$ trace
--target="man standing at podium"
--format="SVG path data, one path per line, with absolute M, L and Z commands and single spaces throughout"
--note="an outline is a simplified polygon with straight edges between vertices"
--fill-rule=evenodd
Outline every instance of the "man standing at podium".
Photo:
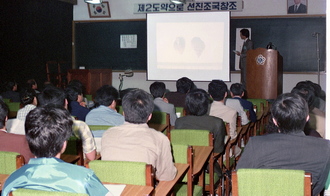
M 240 32 L 240 36 L 243 41 L 244 39 L 244 41 L 241 52 L 237 51 L 236 52 L 237 55 L 240 56 L 239 68 L 241 69 L 241 82 L 245 90 L 246 88 L 246 59 L 247 51 L 253 49 L 253 44 L 252 40 L 249 39 L 249 36 L 250 34 L 248 29 L 241 29 Z

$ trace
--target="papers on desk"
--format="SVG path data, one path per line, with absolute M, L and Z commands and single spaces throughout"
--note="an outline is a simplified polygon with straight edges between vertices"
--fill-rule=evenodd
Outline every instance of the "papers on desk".
M 120 196 L 124 189 L 125 189 L 126 185 L 124 184 L 125 185 L 119 184 L 103 184 L 111 193 L 114 196 Z

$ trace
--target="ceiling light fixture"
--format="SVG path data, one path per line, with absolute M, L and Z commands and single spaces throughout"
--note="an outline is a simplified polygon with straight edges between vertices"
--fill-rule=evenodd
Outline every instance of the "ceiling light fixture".
M 102 2 L 102 0 L 84 0 L 85 3 L 94 4 L 101 4 Z
M 186 0 L 171 0 L 169 1 L 175 4 L 185 4 L 186 2 Z

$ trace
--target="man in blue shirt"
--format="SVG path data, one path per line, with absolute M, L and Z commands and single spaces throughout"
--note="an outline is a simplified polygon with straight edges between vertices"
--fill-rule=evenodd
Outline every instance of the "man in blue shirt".
M 51 105 L 38 107 L 30 112 L 27 116 L 25 126 L 26 137 L 31 151 L 37 158 L 32 158 L 27 165 L 25 165 L 11 174 L 6 181 L 2 192 L 2 196 L 7 196 L 10 192 L 20 188 L 51 191 L 57 191 L 79 193 L 84 193 L 97 196 L 102 195 L 112 195 L 101 183 L 92 170 L 79 166 L 65 162 L 60 159 L 61 154 L 66 150 L 67 141 L 72 134 L 72 126 L 73 122 L 69 112 L 62 107 Z
M 125 122 L 123 115 L 119 114 L 116 110 L 116 101 L 118 98 L 118 91 L 113 87 L 109 85 L 105 85 L 103 86 L 97 90 L 95 100 L 97 107 L 93 109 L 87 114 L 85 122 L 89 125 L 103 125 L 116 126 L 121 125 Z
M 231 85 L 230 90 L 231 97 L 240 101 L 241 104 L 244 109 L 249 110 L 249 120 L 252 122 L 256 122 L 257 119 L 256 114 L 254 110 L 252 102 L 251 102 L 247 100 L 242 98 L 244 95 L 244 88 L 242 84 L 238 83 L 235 83 Z

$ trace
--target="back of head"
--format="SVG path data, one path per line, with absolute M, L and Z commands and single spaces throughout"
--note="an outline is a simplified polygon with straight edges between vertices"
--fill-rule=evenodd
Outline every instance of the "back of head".
M 0 128 L 4 128 L 5 126 L 6 120 L 7 115 L 8 117 L 8 110 L 9 110 L 7 105 L 6 105 L 2 99 L 0 99 Z
M 74 86 L 79 89 L 81 89 L 81 90 L 83 93 L 85 89 L 83 88 L 85 88 L 81 81 L 74 79 L 75 80 L 71 80 L 68 85 L 69 86 Z
M 68 86 L 65 90 L 66 97 L 68 100 L 69 101 L 77 101 L 78 97 L 78 95 L 81 95 L 82 94 L 82 90 L 75 86 Z
M 14 87 L 18 84 L 14 81 L 10 81 L 6 83 L 6 89 L 7 91 L 11 91 L 15 90 Z
M 166 91 L 166 88 L 164 83 L 162 82 L 155 82 L 151 84 L 149 88 L 150 92 L 154 98 L 158 98 L 158 97 L 162 98 L 164 95 Z
M 239 83 L 235 83 L 231 85 L 230 89 L 231 93 L 235 96 L 241 96 L 243 94 L 244 90 L 243 85 Z
M 28 104 L 32 104 L 35 97 L 37 96 L 35 91 L 31 88 L 27 89 L 26 89 L 22 91 L 21 96 L 21 102 L 24 106 Z
M 58 106 L 50 105 L 46 105 L 44 106 L 38 107 L 33 110 L 27 115 L 25 123 L 25 131 L 27 140 L 31 151 L 35 156 L 40 157 L 53 157 L 57 155 L 62 149 L 64 142 L 67 141 L 72 134 L 72 126 L 73 122 L 69 112 L 62 107 Z
M 103 86 L 97 90 L 95 100 L 96 104 L 99 105 L 109 106 L 113 103 L 112 102 L 117 100 L 118 98 L 118 91 L 113 87 L 109 85 L 105 85 Z
M 299 132 L 303 131 L 305 126 L 307 117 L 309 112 L 307 102 L 300 96 L 296 94 L 292 93 L 286 93 L 281 95 L 276 99 L 272 105 L 271 110 L 272 117 L 276 120 L 278 129 L 279 129 L 281 133 L 288 133 Z
M 124 97 L 123 96 L 122 104 L 125 120 L 125 121 L 136 124 L 140 124 L 145 123 L 147 122 L 150 115 L 153 111 L 154 107 L 153 99 L 151 95 L 143 90 L 139 89 L 135 89 L 126 93 Z
M 242 29 L 241 28 L 240 33 L 247 38 L 249 38 L 249 34 L 250 34 L 248 29 Z
M 37 85 L 36 81 L 34 79 L 30 79 L 28 80 L 27 81 L 27 88 L 32 89 L 33 89 L 33 86 Z
M 314 102 L 315 98 L 314 89 L 309 86 L 310 85 L 304 84 L 305 85 L 299 84 L 301 85 L 298 85 L 292 89 L 291 93 L 297 94 L 301 96 L 301 97 L 305 99 L 305 100 L 308 104 L 309 108 L 312 110 L 314 107 Z
M 42 106 L 50 104 L 59 106 L 64 107 L 65 107 L 65 102 L 66 96 L 63 90 L 59 88 L 49 85 L 37 96 L 38 102 L 38 106 Z
M 208 91 L 211 96 L 212 96 L 213 100 L 218 101 L 220 101 L 224 99 L 226 94 L 228 91 L 227 85 L 221 80 L 213 80 L 209 83 L 208 87 Z
M 193 82 L 193 81 L 186 77 L 183 77 L 181 78 L 176 81 L 176 85 L 177 91 L 178 92 L 186 94 L 187 93 L 191 90 L 195 88 L 195 86 Z
M 185 102 L 187 111 L 189 115 L 200 116 L 202 116 L 206 114 L 208 110 L 208 107 L 210 102 L 209 97 L 206 91 L 202 89 L 194 89 L 187 94 Z

